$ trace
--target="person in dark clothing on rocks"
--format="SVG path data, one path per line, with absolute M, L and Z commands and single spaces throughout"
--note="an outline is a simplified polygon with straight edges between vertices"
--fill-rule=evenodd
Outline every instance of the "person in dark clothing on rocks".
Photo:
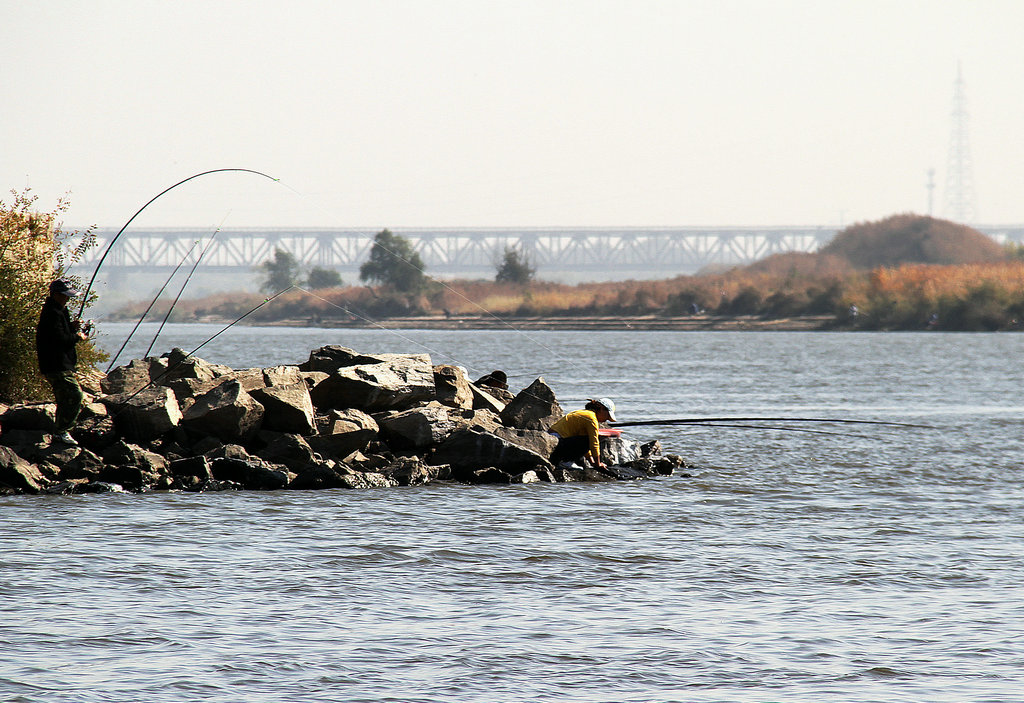
M 49 295 L 43 305 L 36 331 L 36 343 L 39 368 L 52 387 L 57 406 L 55 425 L 55 431 L 59 440 L 69 444 L 78 444 L 70 433 L 77 420 L 85 396 L 74 374 L 77 363 L 77 343 L 88 338 L 79 321 L 72 321 L 67 307 L 69 300 L 82 295 L 65 280 L 56 280 L 50 284 Z
M 601 422 L 616 421 L 614 402 L 607 398 L 588 401 L 584 409 L 570 412 L 552 425 L 549 431 L 560 438 L 550 458 L 551 463 L 556 466 L 578 462 L 588 458 L 595 468 L 604 468 L 600 455 L 599 426 Z

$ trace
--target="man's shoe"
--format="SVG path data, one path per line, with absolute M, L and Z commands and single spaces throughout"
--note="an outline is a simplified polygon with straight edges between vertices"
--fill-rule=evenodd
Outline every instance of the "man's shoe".
M 79 444 L 69 432 L 65 432 L 56 436 L 57 440 L 70 445 L 77 445 Z

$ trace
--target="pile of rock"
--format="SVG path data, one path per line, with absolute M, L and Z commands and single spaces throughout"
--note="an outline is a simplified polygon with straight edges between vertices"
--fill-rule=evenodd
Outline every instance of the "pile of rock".
M 628 480 L 670 474 L 684 464 L 680 457 L 662 454 L 658 441 L 641 444 L 618 437 L 602 437 L 602 453 L 608 470 L 554 466 L 547 460 L 556 439 L 546 431 L 563 413 L 552 391 L 540 377 L 517 394 L 470 383 L 460 366 L 433 365 L 428 354 L 362 354 L 337 345 L 311 351 L 308 361 L 299 365 L 237 370 L 203 361 L 176 349 L 161 357 L 138 360 L 114 369 L 90 390 L 77 427 L 73 431 L 77 446 L 58 441 L 52 434 L 54 406 L 46 403 L 0 407 L 0 493 L 71 493 L 108 491 L 359 488 L 422 484 L 443 479 L 471 483 L 509 483 Z

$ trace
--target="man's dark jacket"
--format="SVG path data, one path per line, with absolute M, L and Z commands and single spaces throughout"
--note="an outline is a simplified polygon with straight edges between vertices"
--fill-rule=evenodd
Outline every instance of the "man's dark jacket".
M 36 345 L 40 372 L 46 375 L 75 370 L 77 362 L 76 346 L 79 338 L 72 325 L 70 314 L 66 307 L 60 305 L 48 296 L 42 308 L 36 332 Z

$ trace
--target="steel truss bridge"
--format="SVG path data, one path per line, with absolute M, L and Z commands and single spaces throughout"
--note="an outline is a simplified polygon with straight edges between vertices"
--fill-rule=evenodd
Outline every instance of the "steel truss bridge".
M 741 265 L 783 252 L 814 252 L 830 241 L 837 231 L 835 227 L 794 227 L 562 228 L 425 228 L 393 229 L 394 233 L 408 240 L 422 259 L 429 274 L 437 276 L 492 276 L 507 246 L 524 254 L 541 275 L 572 274 L 586 278 L 653 277 L 692 273 L 708 266 Z M 208 245 L 199 270 L 210 273 L 250 273 L 261 263 L 273 259 L 277 248 L 292 254 L 303 266 L 327 268 L 352 276 L 368 258 L 376 230 L 299 228 L 203 230 L 195 227 L 125 230 L 103 262 L 106 275 L 168 272 L 183 262 L 190 267 Z M 97 244 L 78 265 L 84 269 L 93 269 L 117 232 L 113 229 L 97 229 Z M 999 241 L 1024 243 L 1024 225 L 977 227 Z

